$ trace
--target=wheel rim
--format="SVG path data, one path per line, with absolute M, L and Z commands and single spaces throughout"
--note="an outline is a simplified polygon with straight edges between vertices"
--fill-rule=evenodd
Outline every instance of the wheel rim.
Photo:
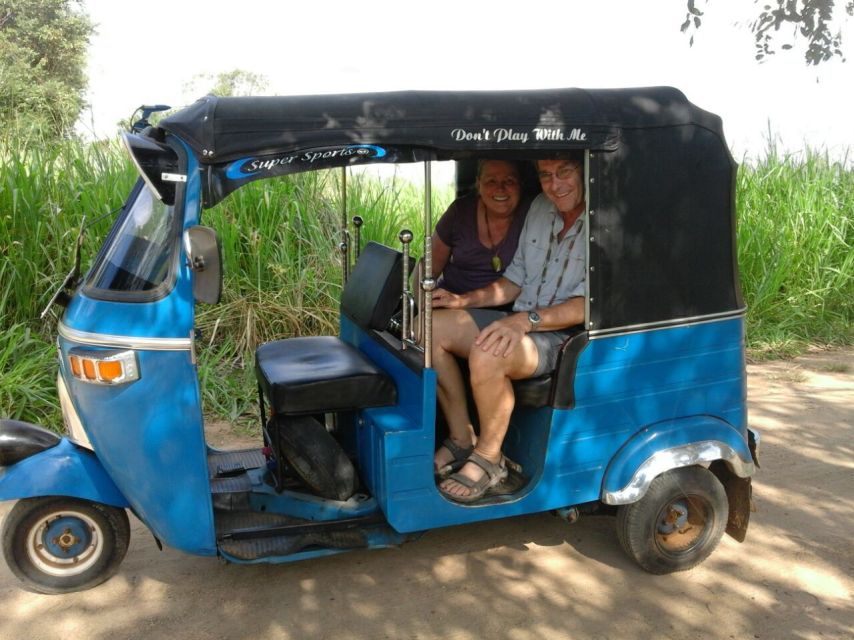
M 73 510 L 62 510 L 54 513 L 38 522 L 29 530 L 26 541 L 26 550 L 28 558 L 40 571 L 53 576 L 73 576 L 84 572 L 97 562 L 103 551 L 103 534 L 97 523 L 85 513 Z
M 664 555 L 677 556 L 685 555 L 704 544 L 710 533 L 714 517 L 711 504 L 706 500 L 698 496 L 682 496 L 667 503 L 660 511 L 656 520 L 655 542 L 658 548 Z

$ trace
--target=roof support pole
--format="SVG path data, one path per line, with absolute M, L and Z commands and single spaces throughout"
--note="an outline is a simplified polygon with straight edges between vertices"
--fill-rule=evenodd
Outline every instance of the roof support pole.
M 424 352 L 424 368 L 432 368 L 432 292 L 435 288 L 436 283 L 433 277 L 432 256 L 432 220 L 431 163 L 429 159 L 424 162 L 424 218 L 423 222 L 424 232 L 424 266 L 421 285 L 424 295 L 423 311 L 420 315 L 421 328 L 421 334 L 424 338 L 423 342 Z
M 349 238 L 347 214 L 347 167 L 343 165 L 341 173 L 341 240 L 339 244 L 339 249 L 341 253 L 343 285 L 346 284 L 349 277 Z

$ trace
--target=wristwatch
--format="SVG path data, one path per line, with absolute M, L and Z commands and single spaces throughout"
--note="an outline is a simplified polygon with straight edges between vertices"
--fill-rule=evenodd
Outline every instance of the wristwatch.
M 531 325 L 531 331 L 535 331 L 542 321 L 541 317 L 536 310 L 532 310 L 528 312 L 528 319 Z

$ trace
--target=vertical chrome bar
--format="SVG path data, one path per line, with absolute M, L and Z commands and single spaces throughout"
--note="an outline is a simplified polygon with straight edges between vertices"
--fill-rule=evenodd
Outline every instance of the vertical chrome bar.
M 424 368 L 432 368 L 432 292 L 435 287 L 435 281 L 433 277 L 432 256 L 432 205 L 431 182 L 431 162 L 425 160 L 424 185 L 424 270 L 421 286 L 424 292 L 424 305 L 421 315 L 421 334 L 424 338 L 423 342 L 424 352 Z
M 413 233 L 407 229 L 402 229 L 399 234 L 399 238 L 402 244 L 402 251 L 403 255 L 402 264 L 402 314 L 401 347 L 404 351 L 407 347 L 407 343 L 411 340 L 411 324 L 412 302 L 412 296 L 409 285 L 410 244 L 413 238 Z
M 587 329 L 593 329 L 593 323 L 591 319 L 591 300 L 590 293 L 592 289 L 590 285 L 591 281 L 590 274 L 590 246 L 592 223 L 596 212 L 591 210 L 591 191 L 594 184 L 591 174 L 591 159 L 595 157 L 588 148 L 584 153 L 584 162 L 582 168 L 583 173 L 582 182 L 585 187 L 584 191 L 586 220 L 584 224 L 585 260 L 586 269 L 585 278 L 587 293 L 585 296 L 585 314 L 584 316 Z
M 339 244 L 339 249 L 341 253 L 342 271 L 343 283 L 346 284 L 349 277 L 349 239 L 347 215 L 347 168 L 342 166 L 341 183 L 341 240 Z
M 359 259 L 361 250 L 360 231 L 361 227 L 363 223 L 363 219 L 358 215 L 353 217 L 352 221 L 355 229 L 354 234 L 354 246 L 355 258 L 354 263 Z

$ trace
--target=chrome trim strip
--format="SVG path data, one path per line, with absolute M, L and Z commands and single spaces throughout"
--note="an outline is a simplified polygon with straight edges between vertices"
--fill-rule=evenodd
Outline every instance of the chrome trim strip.
M 192 341 L 188 338 L 151 338 L 114 335 L 79 331 L 68 327 L 61 322 L 58 327 L 58 334 L 68 340 L 82 344 L 97 346 L 115 347 L 127 349 L 158 351 L 190 351 L 192 347 Z
M 588 333 L 590 340 L 600 337 L 610 337 L 636 333 L 653 329 L 665 329 L 702 324 L 733 318 L 744 317 L 746 310 L 746 306 L 736 310 L 714 314 L 703 315 L 658 322 L 640 324 L 601 330 L 590 330 Z
M 57 379 L 57 386 L 61 409 L 67 433 L 69 434 L 69 439 L 75 443 L 88 449 L 93 451 L 93 447 L 78 415 L 71 399 L 62 375 L 60 374 Z
M 603 492 L 602 501 L 609 505 L 622 505 L 636 502 L 642 498 L 655 478 L 668 470 L 721 460 L 726 461 L 734 473 L 740 477 L 749 477 L 755 472 L 754 462 L 742 460 L 735 450 L 723 442 L 709 440 L 666 449 L 655 453 L 640 466 L 626 486 L 616 492 Z

